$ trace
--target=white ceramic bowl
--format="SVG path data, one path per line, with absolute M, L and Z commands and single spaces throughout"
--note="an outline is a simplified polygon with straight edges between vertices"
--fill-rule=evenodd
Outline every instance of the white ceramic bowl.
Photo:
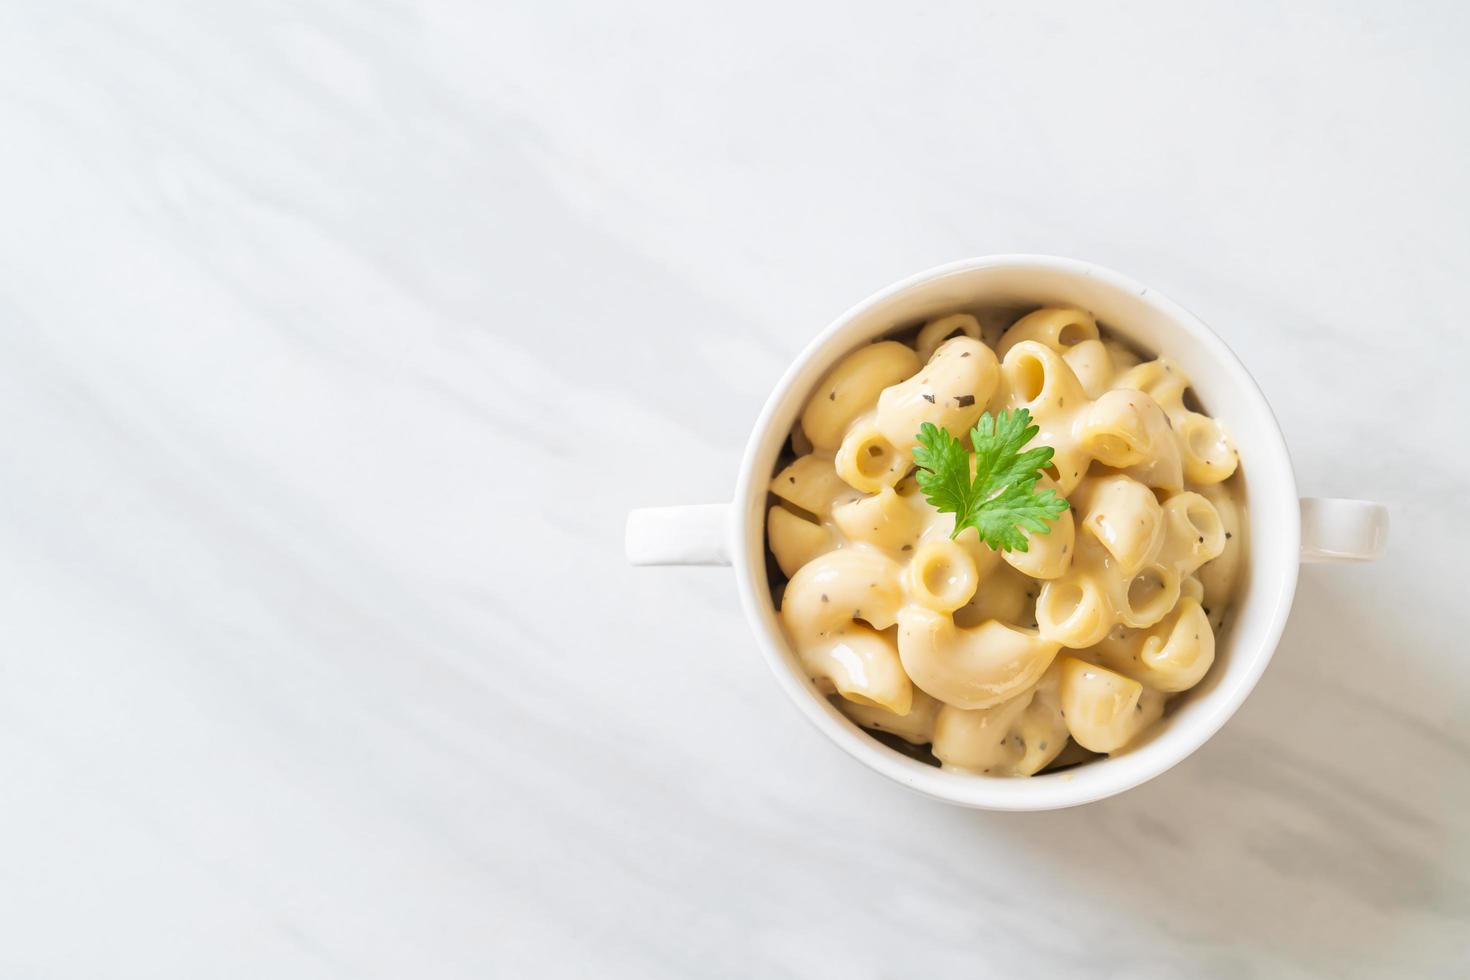
M 1045 256 L 1011 255 L 964 260 L 923 272 L 879 291 L 840 316 L 807 347 L 779 381 L 756 422 L 741 465 L 733 503 L 638 510 L 629 515 L 626 552 L 632 564 L 732 564 L 743 606 L 770 667 L 791 700 L 820 731 L 865 765 L 916 791 L 961 805 L 998 810 L 1036 810 L 1060 808 L 1098 800 L 1134 787 L 1174 766 L 1205 743 L 1239 708 L 1268 665 L 1288 617 L 1296 585 L 1299 561 L 1364 561 L 1380 556 L 1387 540 L 1387 512 L 1381 505 L 1355 500 L 1300 499 L 1280 427 L 1250 374 L 1219 337 L 1188 311 L 1156 292 L 1117 273 L 1081 261 Z M 811 390 L 837 360 L 863 343 L 944 313 L 990 306 L 1023 307 L 1068 303 L 1089 310 L 1108 328 L 1147 351 L 1165 354 L 1183 366 L 1206 410 L 1225 424 L 1239 448 L 1247 508 L 1248 559 L 1230 622 L 1218 641 L 1216 662 L 1202 683 L 1181 697 L 1144 743 L 1117 755 L 1059 773 L 1014 780 L 950 772 L 919 762 L 880 743 L 848 720 L 809 682 L 782 632 L 767 584 L 764 535 L 767 489 L 778 455 Z

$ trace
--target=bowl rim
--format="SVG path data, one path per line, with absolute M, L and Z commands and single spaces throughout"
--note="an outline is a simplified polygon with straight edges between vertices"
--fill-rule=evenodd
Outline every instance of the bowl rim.
M 1121 793 L 1168 771 L 1208 742 L 1243 704 L 1270 663 L 1284 629 L 1299 578 L 1300 522 L 1295 476 L 1280 425 L 1255 379 L 1219 335 L 1187 309 L 1153 289 L 1111 269 L 1081 260 L 1040 254 L 999 254 L 963 259 L 926 269 L 881 288 L 836 317 L 801 350 L 775 385 L 755 422 L 740 463 L 730 525 L 730 553 L 742 605 L 769 667 L 790 700 L 814 726 L 860 763 L 923 795 L 968 807 L 1009 811 L 1039 811 L 1081 805 Z M 1095 279 L 1113 289 L 1129 292 L 1200 342 L 1263 421 L 1263 443 L 1252 452 L 1251 473 L 1272 472 L 1281 525 L 1271 549 L 1283 565 L 1281 585 L 1270 599 L 1267 624 L 1244 672 L 1231 684 L 1209 692 L 1210 708 L 1187 727 L 1173 726 L 1141 750 L 1087 764 L 1088 779 L 1073 779 L 1071 771 L 1018 780 L 941 770 L 889 748 L 848 721 L 794 669 L 765 584 L 764 514 L 769 473 L 756 474 L 756 466 L 770 441 L 772 421 L 792 396 L 798 380 L 835 335 L 855 319 L 937 279 L 984 269 L 1058 273 Z M 1262 545 L 1252 538 L 1252 553 Z

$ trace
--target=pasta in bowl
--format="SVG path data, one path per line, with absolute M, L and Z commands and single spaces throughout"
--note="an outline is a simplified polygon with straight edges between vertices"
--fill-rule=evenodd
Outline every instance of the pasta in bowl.
M 1019 812 L 1069 807 L 1121 793 L 1169 770 L 1209 740 L 1241 706 L 1271 661 L 1291 606 L 1300 562 L 1372 561 L 1387 546 L 1386 508 L 1369 501 L 1299 497 L 1284 438 L 1259 387 L 1222 340 L 1186 309 L 1126 276 L 1096 265 L 1055 256 L 1013 255 L 967 259 L 925 271 L 880 290 L 839 316 L 794 359 L 756 419 L 737 474 L 733 503 L 637 508 L 628 515 L 626 551 L 634 565 L 728 565 L 755 641 L 777 685 L 817 731 L 862 765 L 914 791 L 962 806 Z
M 765 529 L 781 626 L 805 674 L 852 722 L 914 758 L 964 774 L 1023 777 L 1125 752 L 1147 740 L 1174 699 L 1202 682 L 1214 662 L 1217 634 L 1226 627 L 1247 542 L 1238 455 L 1226 428 L 1195 404 L 1186 372 L 1166 356 L 1141 353 L 1076 306 L 1056 305 L 1025 311 L 992 309 L 944 314 L 846 354 L 816 384 L 790 433 L 789 448 L 771 479 Z M 1013 452 L 1044 445 L 1025 490 L 1039 499 L 1065 498 L 1066 506 L 1015 530 L 1010 547 L 939 508 L 938 478 L 923 469 L 925 427 L 967 463 L 961 483 L 993 465 L 987 441 L 1012 419 Z

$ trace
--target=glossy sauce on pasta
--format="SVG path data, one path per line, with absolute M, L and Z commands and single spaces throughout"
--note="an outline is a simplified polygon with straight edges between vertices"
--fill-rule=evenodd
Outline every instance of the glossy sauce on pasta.
M 772 478 L 766 537 L 772 557 L 788 580 L 778 599 L 783 627 L 809 677 L 854 722 L 917 755 L 947 768 L 999 776 L 1025 776 L 1135 746 L 1163 715 L 1167 699 L 1200 683 L 1214 662 L 1215 643 L 1236 586 L 1245 540 L 1236 451 L 1222 425 L 1190 405 L 1188 377 L 1165 356 L 1146 360 L 1102 332 L 1089 313 L 1051 306 L 1019 316 L 1000 312 L 950 314 L 925 324 L 910 341 L 882 340 L 848 354 L 819 382 L 791 436 L 792 456 Z M 954 517 L 927 504 L 913 479 L 912 451 L 921 424 L 930 422 L 965 440 L 982 413 L 1025 407 L 1041 431 L 1030 444 L 1051 446 L 1056 454 L 1041 483 L 1068 498 L 1070 506 L 1045 534 L 1027 533 L 1028 552 L 996 553 L 970 527 L 951 541 Z

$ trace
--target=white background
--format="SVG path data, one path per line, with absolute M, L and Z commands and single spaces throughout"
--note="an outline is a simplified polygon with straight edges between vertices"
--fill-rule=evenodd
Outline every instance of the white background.
M 1466 648 L 1470 202 L 1470 23 L 1463 3 L 590 4 L 477 2 L 80 3 L 20 0 L 0 9 L 0 976 L 15 977 L 941 976 L 1124 977 L 1465 976 L 1470 969 L 1470 658 Z M 1378 566 L 1306 569 L 1286 640 L 1250 703 L 1213 742 L 1166 777 L 1106 803 L 1041 816 L 970 813 L 909 795 L 842 756 L 803 722 L 766 675 L 724 570 L 626 570 L 621 525 L 631 505 L 728 499 L 747 428 L 786 362 L 839 311 L 891 280 L 956 257 L 1015 250 L 1072 255 L 1119 269 L 1190 307 L 1218 330 L 1257 376 L 1283 423 L 1305 493 L 1380 498 L 1393 507 L 1393 553 Z

